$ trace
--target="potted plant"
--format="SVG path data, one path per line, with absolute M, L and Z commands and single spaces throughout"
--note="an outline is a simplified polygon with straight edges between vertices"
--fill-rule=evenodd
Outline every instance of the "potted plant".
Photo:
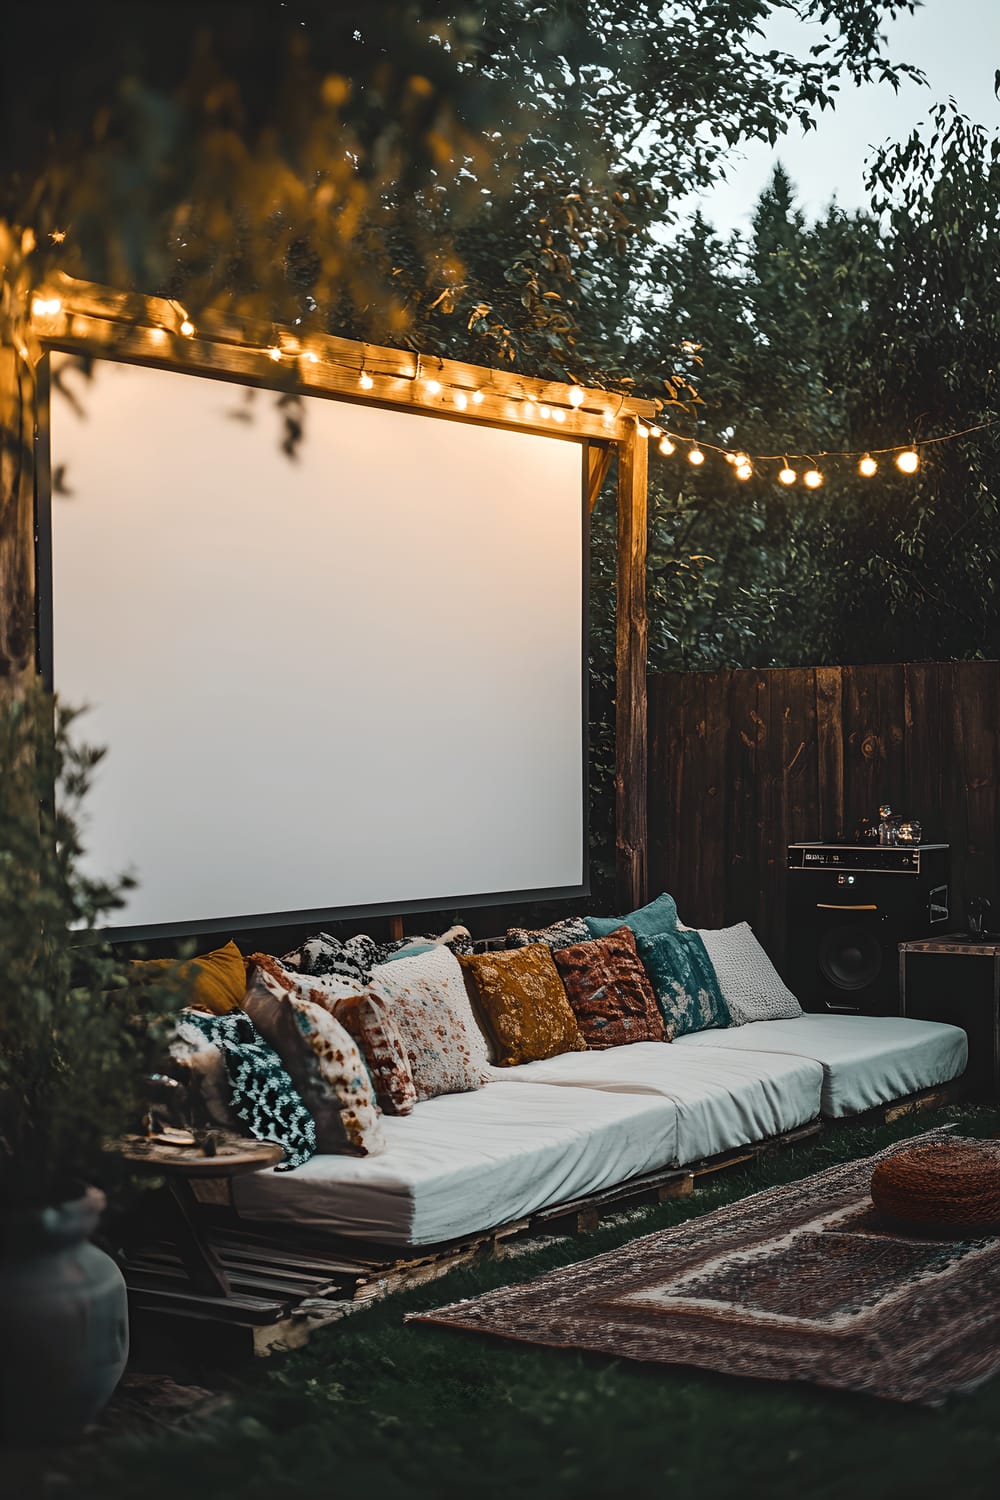
M 69 729 L 75 714 L 62 708 L 38 684 L 0 698 L 0 1330 L 0 1418 L 8 1438 L 64 1437 L 88 1423 L 111 1395 L 125 1366 L 128 1342 L 125 1284 L 115 1261 L 90 1241 L 106 1201 L 101 1189 L 116 1166 L 106 1142 L 134 1126 L 139 1115 L 142 1080 L 161 1037 L 149 1014 L 176 1002 L 169 991 L 143 987 L 141 1016 L 123 964 L 100 934 L 130 882 L 105 883 L 86 872 L 80 833 L 80 808 L 101 753 L 75 744 Z

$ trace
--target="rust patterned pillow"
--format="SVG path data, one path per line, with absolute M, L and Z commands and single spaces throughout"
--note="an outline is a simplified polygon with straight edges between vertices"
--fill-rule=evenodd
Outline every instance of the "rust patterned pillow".
M 378 1154 L 386 1149 L 372 1085 L 357 1045 L 339 1022 L 320 1004 L 307 999 L 275 977 L 268 969 L 254 964 L 242 1007 L 269 1046 L 276 1052 L 316 1123 L 316 1150 L 321 1153 Z
M 540 943 L 521 948 L 458 958 L 494 1046 L 494 1058 L 499 1066 L 512 1066 L 586 1048 L 548 946 Z
M 628 927 L 623 926 L 607 936 L 565 947 L 553 953 L 553 958 L 581 1031 L 589 1048 L 599 1050 L 636 1042 L 673 1040 L 666 1028 L 652 986 L 637 952 L 635 936 Z
M 406 1115 L 410 1113 L 418 1098 L 403 1038 L 393 1019 L 389 1005 L 383 998 L 368 991 L 359 995 L 350 995 L 333 1002 L 332 1013 L 361 1049 L 374 1087 L 378 1104 L 386 1114 Z

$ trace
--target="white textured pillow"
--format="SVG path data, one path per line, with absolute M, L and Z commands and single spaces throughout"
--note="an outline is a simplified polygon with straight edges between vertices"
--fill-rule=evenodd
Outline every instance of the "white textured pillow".
M 474 1015 L 458 959 L 448 947 L 436 946 L 429 951 L 376 966 L 372 971 L 372 988 L 391 1003 L 396 998 L 402 999 L 407 991 L 421 994 L 449 1011 L 454 1024 L 455 1033 L 469 1056 L 474 1068 L 481 1070 L 484 1082 L 491 1073 L 486 1040 Z
M 757 1021 L 795 1018 L 803 1014 L 800 1003 L 784 984 L 746 921 L 732 927 L 714 930 L 698 929 L 716 973 L 720 988 L 730 1010 L 732 1026 L 739 1026 Z

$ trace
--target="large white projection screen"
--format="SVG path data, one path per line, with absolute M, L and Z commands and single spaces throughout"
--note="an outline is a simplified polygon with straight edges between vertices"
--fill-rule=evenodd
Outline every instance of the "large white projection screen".
M 116 929 L 124 936 L 164 925 L 178 931 L 380 906 L 403 911 L 422 903 L 496 894 L 580 889 L 584 882 L 584 517 L 582 444 L 401 410 L 306 397 L 305 432 L 295 461 L 282 452 L 273 394 L 199 376 L 98 360 L 90 384 L 74 377 L 82 414 L 52 385 L 50 459 L 70 494 L 51 497 L 51 637 L 54 687 L 67 704 L 92 706 L 79 725 L 87 742 L 108 747 L 87 809 L 86 840 L 91 867 L 105 876 L 131 868 L 139 880 Z

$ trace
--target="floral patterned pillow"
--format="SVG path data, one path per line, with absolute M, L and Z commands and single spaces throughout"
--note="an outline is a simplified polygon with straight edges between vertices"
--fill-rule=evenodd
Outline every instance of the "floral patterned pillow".
M 286 968 L 314 977 L 340 976 L 362 987 L 369 983 L 372 969 L 384 956 L 382 947 L 366 934 L 360 934 L 345 941 L 339 940 L 324 931 L 305 940 L 299 948 L 285 955 L 281 961 Z
M 387 1145 L 380 1127 L 374 1091 L 358 1047 L 342 1025 L 318 1002 L 304 997 L 267 968 L 254 963 L 243 1004 L 244 1011 L 280 1058 L 316 1122 L 316 1149 L 322 1153 L 379 1154 Z
M 695 930 L 664 932 L 652 937 L 637 937 L 638 952 L 650 978 L 665 1022 L 675 1036 L 707 1029 L 728 1027 L 731 1022 L 730 1013 L 702 938 Z
M 517 927 L 509 928 L 506 935 L 506 944 L 508 948 L 522 948 L 537 943 L 545 943 L 554 951 L 588 940 L 592 936 L 583 917 L 570 917 L 552 923 L 543 929 L 530 930 Z
M 441 1094 L 474 1090 L 489 1079 L 486 1043 L 474 1019 L 462 979 L 458 960 L 446 947 L 437 947 L 432 951 L 375 967 L 372 978 L 373 991 L 389 1003 L 389 1010 L 403 1040 L 418 1100 L 433 1098 Z
M 335 1018 L 354 1039 L 362 1051 L 375 1091 L 378 1104 L 388 1114 L 405 1115 L 410 1113 L 417 1100 L 417 1093 L 407 1055 L 406 1044 L 392 1014 L 389 1001 L 369 991 L 362 994 L 347 996 L 334 1002 L 332 1012 Z
M 523 948 L 459 958 L 493 1042 L 495 1061 L 502 1067 L 548 1058 L 570 1051 L 587 1049 L 548 946 L 540 943 Z

